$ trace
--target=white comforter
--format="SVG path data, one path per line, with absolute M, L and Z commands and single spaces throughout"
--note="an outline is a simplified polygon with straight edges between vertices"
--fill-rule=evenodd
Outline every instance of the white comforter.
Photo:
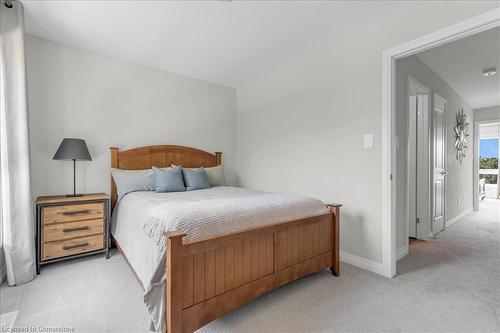
M 166 243 L 164 236 L 164 232 L 179 230 L 187 233 L 184 242 L 222 235 L 264 225 L 292 220 L 327 213 L 327 209 L 321 201 L 308 197 L 289 194 L 254 191 L 242 188 L 223 186 L 218 186 L 210 189 L 177 193 L 172 193 L 171 197 L 165 202 L 156 206 L 151 210 L 144 226 L 144 233 L 154 240 L 163 252 Z
M 165 193 L 145 192 L 128 193 L 119 203 L 113 217 L 113 234 L 141 279 L 145 288 L 144 300 L 152 319 L 151 328 L 159 332 L 164 331 L 164 276 L 166 261 L 164 232 L 176 230 L 186 232 L 185 242 L 206 238 L 266 225 L 314 216 L 329 213 L 322 201 L 308 197 L 288 194 L 261 192 L 240 188 L 225 186 L 217 186 L 209 189 L 184 192 Z M 153 241 L 142 244 L 144 235 Z M 136 234 L 140 226 L 142 226 L 143 236 Z M 129 223 L 137 224 L 133 226 L 123 226 Z M 129 232 L 124 231 L 128 228 Z

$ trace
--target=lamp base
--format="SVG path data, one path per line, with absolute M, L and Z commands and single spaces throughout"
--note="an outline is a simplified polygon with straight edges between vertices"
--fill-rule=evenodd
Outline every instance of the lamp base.
M 84 194 L 66 194 L 65 197 L 80 197 L 84 196 Z

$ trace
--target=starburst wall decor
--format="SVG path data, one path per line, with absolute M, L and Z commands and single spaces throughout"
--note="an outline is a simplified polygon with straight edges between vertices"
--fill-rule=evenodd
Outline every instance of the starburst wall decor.
M 468 135 L 469 126 L 468 117 L 466 113 L 462 109 L 456 114 L 456 121 L 457 125 L 454 128 L 456 135 L 455 145 L 456 153 L 456 158 L 461 164 L 464 157 L 465 159 L 469 134 Z

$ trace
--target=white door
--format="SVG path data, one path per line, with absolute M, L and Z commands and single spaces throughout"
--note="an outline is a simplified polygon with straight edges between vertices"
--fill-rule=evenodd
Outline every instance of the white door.
M 430 94 L 419 94 L 417 97 L 417 123 L 416 146 L 417 157 L 416 164 L 416 239 L 428 239 L 430 226 L 430 186 L 431 180 L 430 170 L 429 145 L 430 139 L 429 124 L 430 104 L 429 102 Z
M 433 170 L 433 198 L 432 233 L 435 234 L 445 229 L 445 178 L 447 174 L 446 167 L 446 109 L 447 101 L 437 94 L 434 94 L 433 138 L 433 159 L 434 163 Z

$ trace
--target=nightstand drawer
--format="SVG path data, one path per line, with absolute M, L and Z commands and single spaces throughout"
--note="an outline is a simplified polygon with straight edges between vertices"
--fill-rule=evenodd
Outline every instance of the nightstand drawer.
M 42 218 L 43 224 L 47 224 L 56 223 L 76 221 L 94 219 L 103 218 L 104 214 L 104 203 L 92 203 L 90 204 L 76 204 L 72 205 L 50 206 L 42 208 Z
M 46 243 L 42 245 L 42 260 L 48 260 L 71 255 L 93 251 L 103 249 L 104 247 L 104 238 L 102 234 L 100 235 L 76 238 L 68 240 Z
M 101 219 L 97 219 L 74 222 L 62 223 L 50 224 L 43 226 L 43 233 L 42 237 L 44 243 L 55 241 L 68 239 L 99 234 L 104 234 L 104 221 L 101 217 Z

